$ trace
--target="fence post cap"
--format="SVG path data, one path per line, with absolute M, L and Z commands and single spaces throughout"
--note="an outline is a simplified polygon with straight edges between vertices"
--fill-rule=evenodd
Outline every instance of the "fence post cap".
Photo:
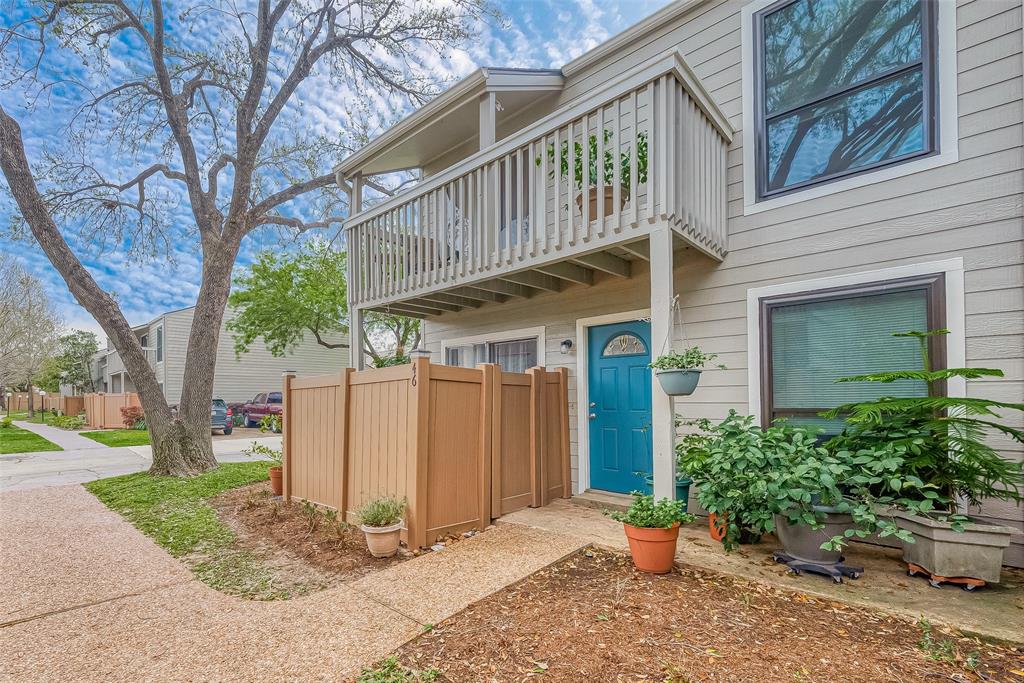
M 285 370 L 282 372 L 282 376 L 295 376 L 298 372 L 294 370 Z

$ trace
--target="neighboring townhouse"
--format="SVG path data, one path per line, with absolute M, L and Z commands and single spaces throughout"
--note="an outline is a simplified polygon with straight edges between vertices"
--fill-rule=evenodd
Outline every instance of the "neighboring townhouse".
M 1022 10 L 1020 1 L 691 0 L 676 2 L 557 70 L 479 69 L 338 164 L 338 182 L 352 194 L 352 214 L 347 221 L 350 307 L 356 321 L 367 311 L 393 311 L 426 319 L 425 340 L 434 362 L 465 366 L 492 361 L 513 372 L 536 364 L 570 371 L 572 474 L 575 494 L 594 489 L 623 493 L 638 487 L 636 472 L 653 472 L 657 495 L 671 494 L 673 418 L 723 418 L 730 409 L 755 415 L 764 425 L 779 416 L 834 432 L 839 426 L 816 416 L 824 408 L 877 394 L 861 385 L 833 383 L 838 376 L 919 364 L 914 344 L 890 336 L 895 331 L 947 328 L 952 332 L 933 349 L 936 365 L 996 367 L 1006 372 L 1002 381 L 950 382 L 947 391 L 1020 402 L 1024 396 L 1024 236 L 1022 232 Z M 690 343 L 717 354 L 728 369 L 706 371 L 694 395 L 672 402 L 653 381 L 646 364 L 665 349 Z M 369 203 L 364 177 L 417 168 L 422 180 L 395 196 Z M 984 504 L 981 516 L 1024 529 L 1024 510 L 1008 504 Z M 1019 535 L 1005 558 L 1024 565 Z M 1023 457 L 1008 441 L 1000 443 L 1009 458 Z
M 329 349 L 316 343 L 309 334 L 294 351 L 283 357 L 274 357 L 259 340 L 247 352 L 236 357 L 233 338 L 225 325 L 233 317 L 229 308 L 224 315 L 219 338 L 213 396 L 229 402 L 244 402 L 263 392 L 280 390 L 283 370 L 294 370 L 301 375 L 313 375 L 335 372 L 349 364 L 348 349 Z M 168 402 L 173 405 L 180 401 L 188 341 L 193 319 L 194 306 L 169 312 L 133 329 L 146 353 Z M 108 339 L 106 350 L 100 351 L 94 359 L 93 369 L 97 390 L 115 393 L 134 391 L 134 385 L 119 356 Z M 328 341 L 335 344 L 345 339 L 332 337 Z

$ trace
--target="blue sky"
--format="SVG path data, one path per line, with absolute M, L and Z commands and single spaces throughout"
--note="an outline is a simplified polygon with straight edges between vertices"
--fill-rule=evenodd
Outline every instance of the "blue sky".
M 454 80 L 481 66 L 539 67 L 556 68 L 657 10 L 666 0 L 502 0 L 496 4 L 507 20 L 504 26 L 487 23 L 478 25 L 475 40 L 431 65 L 438 79 Z M 106 244 L 102 234 L 87 234 L 81 225 L 63 224 L 65 235 L 99 283 L 116 297 L 131 324 L 143 323 L 165 311 L 193 305 L 198 289 L 201 265 L 188 204 L 180 201 L 169 204 L 168 222 L 174 226 L 172 246 L 155 257 L 126 253 L 121 237 Z M 31 162 L 38 164 L 45 153 L 61 150 L 63 133 L 83 94 L 73 89 L 61 89 L 39 102 L 31 113 L 25 111 L 22 93 L 0 90 L 0 100 L 9 112 L 20 120 Z M 68 328 L 89 329 L 103 336 L 98 324 L 76 303 L 64 283 L 30 237 L 7 238 L 12 205 L 8 197 L 0 193 L 0 244 L 43 280 Z M 358 93 L 340 88 L 323 88 L 318 96 L 293 113 L 309 128 L 329 133 L 343 125 L 343 112 L 352 107 Z M 127 159 L 113 152 L 101 161 L 109 175 L 125 180 L 147 165 L 147 161 Z M 279 235 L 265 231 L 247 236 L 236 269 L 248 263 L 261 248 L 281 245 Z M 140 47 L 128 40 L 111 49 L 111 72 L 130 68 L 133 59 L 139 59 Z M 48 63 L 52 74 L 81 68 L 67 52 Z M 0 2 L 0 25 L 17 12 L 19 0 Z M 211 23 L 208 36 L 198 32 L 196 41 L 210 40 L 218 31 Z M 406 113 L 402 109 L 388 116 Z

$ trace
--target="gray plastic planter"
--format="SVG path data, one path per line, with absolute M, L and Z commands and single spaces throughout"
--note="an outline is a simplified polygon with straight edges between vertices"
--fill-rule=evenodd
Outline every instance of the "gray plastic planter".
M 662 388 L 668 396 L 682 396 L 691 395 L 697 386 L 701 373 L 700 369 L 658 369 L 655 373 Z
M 903 559 L 923 568 L 934 576 L 975 578 L 991 583 L 999 583 L 1004 551 L 1015 531 L 1009 527 L 969 522 L 964 532 L 955 532 L 949 524 L 897 510 L 894 515 L 900 527 L 909 531 L 914 535 L 915 543 L 903 543 Z
M 822 528 L 816 529 L 804 524 L 790 524 L 785 516 L 776 514 L 774 517 L 776 534 L 783 546 L 785 552 L 793 558 L 809 562 L 826 564 L 839 562 L 842 556 L 841 552 L 824 550 L 819 547 L 834 536 L 841 535 L 853 524 L 851 514 L 833 512 L 834 508 L 827 508 L 822 506 L 815 509 L 826 513 Z

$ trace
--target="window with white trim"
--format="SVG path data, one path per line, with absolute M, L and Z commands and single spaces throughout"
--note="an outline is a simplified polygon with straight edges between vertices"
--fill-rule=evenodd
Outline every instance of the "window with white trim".
M 936 70 L 937 7 L 934 0 L 888 0 L 870 3 L 859 0 L 780 0 L 753 15 L 754 89 L 757 199 L 761 200 L 934 154 L 939 151 Z
M 538 355 L 537 351 L 538 341 L 536 337 L 513 340 L 467 344 L 446 347 L 445 362 L 449 366 L 473 367 L 481 363 L 497 363 L 504 372 L 522 372 L 537 365 Z
M 916 338 L 894 337 L 894 333 L 945 328 L 945 277 L 938 274 L 838 288 L 760 298 L 761 380 L 762 422 L 767 425 L 781 418 L 792 424 L 822 430 L 826 437 L 842 430 L 843 419 L 826 420 L 818 414 L 840 405 L 887 396 L 906 397 L 928 395 L 924 382 L 903 380 L 889 384 L 835 382 L 842 377 L 907 369 L 924 369 Z M 930 361 L 933 368 L 945 367 L 945 340 L 936 336 L 930 344 Z

